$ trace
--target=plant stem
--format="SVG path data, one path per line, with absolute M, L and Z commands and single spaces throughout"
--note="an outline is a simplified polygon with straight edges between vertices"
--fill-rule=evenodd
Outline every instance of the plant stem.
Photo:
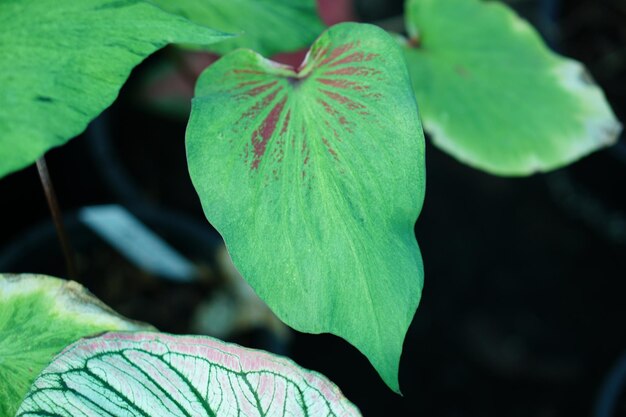
M 74 253 L 70 244 L 64 225 L 56 196 L 44 155 L 36 161 L 36 163 L 39 175 L 56 230 L 65 260 L 68 277 L 73 280 L 76 280 L 77 276 L 74 259 Z

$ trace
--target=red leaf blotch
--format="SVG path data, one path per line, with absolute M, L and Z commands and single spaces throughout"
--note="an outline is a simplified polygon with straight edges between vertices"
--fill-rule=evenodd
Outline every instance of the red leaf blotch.
M 336 152 L 332 147 L 327 139 L 323 137 L 322 140 L 328 151 L 335 160 L 338 161 L 338 156 Z
M 261 159 L 265 153 L 269 139 L 271 138 L 276 129 L 281 114 L 287 101 L 287 97 L 284 97 L 280 102 L 273 107 L 269 114 L 264 120 L 259 128 L 254 131 L 251 142 L 254 148 L 254 159 L 252 165 L 252 170 L 257 169 Z
M 320 65 L 326 65 L 334 61 L 345 53 L 349 51 L 355 47 L 355 43 L 350 43 L 348 44 L 342 45 L 332 50 L 328 56 L 324 59 L 321 61 Z
M 330 98 L 344 105 L 351 110 L 364 109 L 365 107 L 364 105 L 357 103 L 350 99 L 340 94 L 336 93 L 326 90 L 320 89 L 320 91 Z
M 251 97 L 255 97 L 270 89 L 278 83 L 278 81 L 274 81 L 254 88 L 241 93 Z
M 283 88 L 282 86 L 277 88 L 270 94 L 265 97 L 261 100 L 255 103 L 255 105 L 250 108 L 244 113 L 243 113 L 238 122 L 240 122 L 257 117 L 262 110 L 270 105 L 276 98 L 278 94 Z

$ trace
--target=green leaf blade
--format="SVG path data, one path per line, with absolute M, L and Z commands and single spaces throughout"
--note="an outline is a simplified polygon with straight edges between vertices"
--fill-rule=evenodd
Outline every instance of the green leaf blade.
M 196 25 L 178 16 L 169 14 L 147 2 L 139 0 L 119 1 L 93 0 L 78 1 L 68 0 L 12 0 L 0 2 L 0 118 L 0 177 L 25 167 L 33 162 L 49 149 L 63 144 L 83 131 L 89 122 L 113 102 L 132 69 L 146 57 L 169 43 L 180 42 L 207 44 L 227 39 L 229 35 Z
M 158 333 L 109 333 L 102 336 L 82 340 L 69 347 L 39 375 L 16 416 L 43 415 L 75 416 L 77 412 L 95 416 L 142 416 L 146 417 L 177 416 L 311 416 L 356 417 L 360 415 L 357 409 L 345 398 L 334 384 L 320 374 L 302 369 L 291 361 L 268 353 L 244 348 L 207 337 L 195 336 L 174 336 Z
M 77 283 L 39 275 L 0 275 L 0 382 L 0 417 L 13 417 L 20 403 L 37 375 L 62 349 L 82 337 L 109 330 L 151 330 L 151 326 L 127 320 L 113 312 Z
M 407 31 L 419 44 L 418 48 L 407 43 L 404 48 L 426 130 L 431 133 L 435 144 L 461 161 L 496 175 L 519 176 L 556 169 L 615 142 L 621 129 L 601 90 L 595 85 L 580 63 L 554 54 L 545 45 L 534 29 L 503 4 L 476 0 L 408 0 L 406 6 Z
M 403 56 L 391 36 L 370 25 L 342 24 L 329 29 L 316 42 L 299 72 L 266 60 L 248 50 L 231 53 L 206 70 L 199 80 L 187 134 L 187 152 L 191 176 L 208 219 L 221 233 L 238 270 L 281 319 L 298 330 L 313 333 L 331 332 L 346 339 L 364 353 L 392 389 L 399 391 L 397 373 L 404 337 L 418 304 L 423 283 L 422 261 L 412 228 L 421 210 L 425 185 L 423 136 Z
M 282 52 L 292 52 L 309 46 L 322 31 L 326 28 L 318 15 L 315 0 L 205 0 L 201 1 L 193 0 L 179 0 L 175 2 L 168 0 L 155 0 L 158 4 L 166 10 L 186 17 L 195 22 L 227 32 L 238 34 L 236 38 L 202 48 L 220 54 L 224 54 L 239 48 L 248 48 L 267 56 Z

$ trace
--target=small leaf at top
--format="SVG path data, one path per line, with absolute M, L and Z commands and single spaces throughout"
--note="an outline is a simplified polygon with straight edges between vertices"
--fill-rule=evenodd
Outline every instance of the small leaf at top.
M 126 320 L 112 311 L 77 283 L 40 275 L 0 275 L 0 417 L 14 417 L 16 410 L 37 375 L 49 364 L 53 357 L 66 347 L 80 338 L 109 330 L 150 330 L 151 326 Z
M 365 24 L 345 23 L 330 28 L 316 41 L 299 71 L 264 59 L 252 51 L 240 50 L 227 55 L 207 69 L 199 79 L 187 133 L 187 152 L 191 176 L 209 221 L 222 233 L 236 268 L 281 319 L 298 330 L 313 333 L 329 332 L 343 337 L 363 352 L 392 389 L 398 391 L 398 367 L 405 334 L 420 300 L 423 278 L 422 261 L 412 228 L 421 209 L 425 187 L 423 134 L 403 55 L 393 38 L 381 29 Z
M 318 15 L 316 0 L 158 0 L 153 0 L 166 10 L 186 17 L 195 22 L 230 33 L 239 34 L 236 38 L 215 44 L 203 47 L 203 49 L 222 54 L 244 47 L 252 49 L 263 55 L 272 55 L 279 52 L 289 52 L 308 47 L 322 31 L 326 28 Z
M 426 131 L 431 134 L 434 144 L 469 165 L 497 175 L 527 175 L 540 171 L 548 171 L 568 164 L 596 150 L 614 143 L 621 129 L 603 94 L 580 63 L 552 53 L 544 44 L 534 29 L 504 4 L 477 0 L 408 0 L 406 4 L 406 23 L 410 38 L 404 48 Z
M 196 25 L 179 16 L 167 13 L 146 1 L 138 0 L 1 0 L 0 8 L 0 177 L 29 165 L 51 148 L 63 144 L 83 131 L 89 122 L 113 102 L 132 69 L 150 54 L 169 43 L 178 42 L 208 44 L 227 39 L 229 35 Z
M 84 339 L 69 347 L 46 368 L 34 383 L 16 416 L 47 416 L 72 417 L 76 416 L 201 417 L 273 416 L 278 417 L 322 416 L 333 417 L 358 417 L 360 412 L 341 394 L 338 388 L 322 375 L 302 369 L 291 361 L 265 352 L 248 349 L 203 336 L 174 336 L 157 333 L 109 333 L 99 337 Z

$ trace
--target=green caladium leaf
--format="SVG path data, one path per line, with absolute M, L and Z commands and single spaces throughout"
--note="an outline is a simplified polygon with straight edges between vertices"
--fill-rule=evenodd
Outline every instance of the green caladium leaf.
M 380 29 L 369 25 L 346 23 L 329 28 L 316 42 L 299 71 L 267 60 L 249 50 L 234 51 L 207 69 L 199 79 L 187 133 L 187 151 L 191 176 L 208 219 L 222 234 L 237 269 L 282 320 L 298 330 L 312 333 L 331 332 L 346 339 L 366 355 L 392 389 L 399 391 L 397 372 L 404 337 L 418 304 L 423 282 L 422 261 L 412 228 L 421 209 L 425 186 L 423 133 L 402 52 L 392 37 Z
M 140 0 L 2 0 L 0 4 L 0 111 L 0 177 L 29 165 L 49 149 L 64 143 L 82 132 L 89 122 L 113 102 L 131 70 L 147 56 L 169 43 L 178 42 L 209 44 L 230 37 L 221 33 L 192 23 L 179 16 L 170 14 L 147 2 Z
M 17 416 L 125 416 L 151 417 L 190 416 L 221 417 L 252 416 L 334 416 L 351 417 L 360 415 L 357 409 L 345 399 L 337 387 L 321 375 L 303 369 L 286 359 L 263 352 L 224 343 L 208 337 L 192 336 L 174 336 L 157 333 L 108 333 L 99 337 L 84 339 L 67 348 L 41 373 L 18 411 Z
M 182 15 L 198 23 L 221 30 L 240 35 L 233 39 L 203 48 L 221 54 L 232 51 L 238 48 L 249 48 L 265 55 L 270 55 L 280 52 L 289 52 L 308 47 L 325 28 L 318 14 L 315 0 L 175 0 L 153 0 L 166 10 Z
M 408 0 L 406 4 L 406 25 L 411 39 L 403 44 L 426 131 L 430 133 L 435 144 L 458 159 L 474 167 L 499 175 L 526 175 L 539 171 L 546 171 L 563 166 L 615 141 L 620 131 L 620 126 L 600 90 L 593 82 L 580 63 L 557 55 L 549 51 L 533 28 L 502 3 L 475 0 Z
M 40 275 L 0 275 L 0 417 L 13 417 L 19 405 L 37 375 L 49 364 L 53 357 L 70 344 L 82 337 L 109 330 L 151 330 L 150 326 L 127 320 L 112 311 L 77 283 Z

